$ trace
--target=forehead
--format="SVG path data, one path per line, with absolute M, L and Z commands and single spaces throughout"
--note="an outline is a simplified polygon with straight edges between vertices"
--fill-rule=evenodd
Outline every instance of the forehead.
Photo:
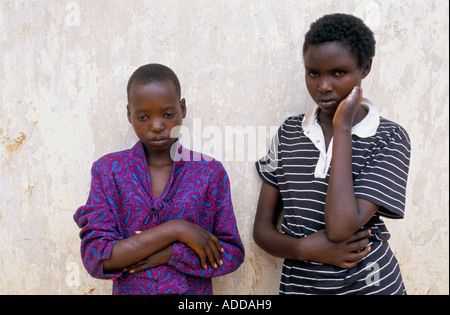
M 148 100 L 157 101 L 155 100 L 170 102 L 168 101 L 178 100 L 177 92 L 173 83 L 167 80 L 168 81 L 155 81 L 148 83 L 135 83 L 131 85 L 130 92 L 130 102 L 134 102 L 142 100 Z
M 356 67 L 358 61 L 357 57 L 353 55 L 350 49 L 343 45 L 338 42 L 327 42 L 322 44 L 310 45 L 306 51 L 305 50 L 304 59 L 305 67 L 310 68 L 328 68 L 332 69 L 346 67 Z

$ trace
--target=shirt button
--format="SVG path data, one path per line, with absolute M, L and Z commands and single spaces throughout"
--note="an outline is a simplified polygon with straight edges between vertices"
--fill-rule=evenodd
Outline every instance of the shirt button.
M 316 143 L 320 143 L 320 140 L 316 140 Z

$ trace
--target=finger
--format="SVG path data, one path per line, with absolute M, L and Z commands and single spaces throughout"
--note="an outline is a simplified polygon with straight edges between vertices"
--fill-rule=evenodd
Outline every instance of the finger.
M 345 262 L 343 263 L 338 267 L 346 269 L 350 269 L 356 266 L 358 262 Z
M 218 238 L 214 235 L 208 232 L 216 247 L 220 252 L 224 252 L 224 249 L 221 244 Z
M 124 272 L 125 272 L 129 271 L 133 269 L 137 266 L 137 262 L 136 264 L 131 265 L 124 268 L 123 271 Z
M 128 272 L 133 273 L 135 273 L 143 271 L 148 269 L 151 267 L 147 264 L 145 263 L 135 267 Z
M 138 262 L 125 268 L 124 268 L 123 272 L 128 271 L 129 273 L 133 273 L 136 272 L 136 269 L 143 264 L 145 264 L 141 261 L 139 262 Z
M 356 253 L 353 253 L 349 256 L 351 257 L 348 261 L 352 262 L 356 262 L 357 263 L 361 260 L 368 255 L 371 250 L 371 246 L 368 246 L 362 250 L 361 251 Z
M 209 233 L 213 242 L 213 246 L 211 247 L 213 250 L 216 262 L 220 265 L 224 264 L 221 258 L 219 254 L 224 252 L 224 249 L 219 240 L 217 237 L 210 233 Z
M 214 260 L 220 265 L 224 264 L 223 263 L 223 261 L 221 259 L 219 249 L 216 242 L 211 242 L 210 245 L 210 249 L 211 249 L 214 256 Z M 220 247 L 220 242 L 219 245 Z
M 213 268 L 217 268 L 217 264 L 215 260 L 213 252 L 209 244 L 205 248 L 206 255 L 210 264 Z
M 350 93 L 346 98 L 346 102 L 350 104 L 353 103 L 360 102 L 362 97 L 362 91 L 360 87 L 359 86 L 355 86 Z
M 201 264 L 201 266 L 205 269 L 207 268 L 206 261 L 206 256 L 205 251 L 200 251 L 202 252 L 197 252 L 197 253 L 199 256 Z
M 145 263 L 140 265 L 134 269 L 135 273 L 147 270 L 152 268 L 152 265 L 148 263 Z
M 347 244 L 347 250 L 350 252 L 355 252 L 363 249 L 366 248 L 370 241 L 366 238 L 364 238 L 357 241 Z
M 354 87 L 352 92 L 354 92 L 355 100 L 357 100 L 359 105 L 360 101 L 361 103 L 362 97 L 362 87 L 358 86 L 356 86 Z
M 353 235 L 348 239 L 346 243 L 348 244 L 359 240 L 365 238 L 366 238 L 371 235 L 371 230 L 369 229 L 366 229 L 359 231 Z

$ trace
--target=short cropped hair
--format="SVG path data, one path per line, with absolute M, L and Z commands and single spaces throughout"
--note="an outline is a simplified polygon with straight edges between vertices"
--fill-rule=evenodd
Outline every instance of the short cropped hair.
M 310 45 L 322 44 L 328 42 L 339 42 L 351 51 L 351 52 L 358 60 L 358 67 L 360 67 L 367 61 L 375 56 L 375 45 L 376 43 L 373 32 L 368 28 L 360 18 L 347 14 L 337 13 L 333 14 L 325 15 L 311 24 L 308 32 L 306 33 L 303 48 L 303 53 L 304 55 Z
M 177 94 L 179 99 L 181 96 L 181 90 L 180 83 L 176 75 L 173 70 L 166 66 L 159 64 L 154 63 L 141 66 L 132 74 L 128 82 L 127 89 L 128 102 L 130 98 L 130 91 L 133 84 L 148 84 L 154 82 L 161 82 L 168 81 L 172 82 L 175 88 Z

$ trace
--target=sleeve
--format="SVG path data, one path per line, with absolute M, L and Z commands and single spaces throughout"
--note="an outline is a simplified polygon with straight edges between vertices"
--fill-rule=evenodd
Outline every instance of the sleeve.
M 281 128 L 280 128 L 273 138 L 269 149 L 268 153 L 255 163 L 256 168 L 259 175 L 263 181 L 274 188 L 278 189 L 278 185 L 276 175 L 275 173 L 278 167 L 279 157 L 279 136 Z
M 113 209 L 115 204 L 113 196 L 114 192 L 105 188 L 106 182 L 102 175 L 100 166 L 97 161 L 93 166 L 91 172 L 92 176 L 90 193 L 86 205 L 79 207 L 74 215 L 74 220 L 80 229 L 81 249 L 81 255 L 84 266 L 90 275 L 96 278 L 105 279 L 117 278 L 122 272 L 110 273 L 105 274 L 103 270 L 103 261 L 109 259 L 113 247 L 116 241 L 122 239 L 119 232 L 113 213 Z
M 398 126 L 391 133 L 387 138 L 381 140 L 381 145 L 377 151 L 373 153 L 372 158 L 355 180 L 354 190 L 356 198 L 366 199 L 380 206 L 378 214 L 389 218 L 398 219 L 404 218 L 407 181 L 409 168 L 411 147 L 409 137 L 407 133 L 402 127 Z
M 224 250 L 220 255 L 224 265 L 219 265 L 216 269 L 208 265 L 205 270 L 201 265 L 200 258 L 192 249 L 183 243 L 177 242 L 173 244 L 173 254 L 171 259 L 168 264 L 180 271 L 188 274 L 200 277 L 211 278 L 221 276 L 235 271 L 244 261 L 245 252 L 243 244 L 240 237 L 233 209 L 230 190 L 230 185 L 227 173 L 223 167 L 219 164 L 219 168 L 214 172 L 213 179 L 208 187 L 203 205 L 203 211 L 199 217 L 201 226 L 217 237 Z

